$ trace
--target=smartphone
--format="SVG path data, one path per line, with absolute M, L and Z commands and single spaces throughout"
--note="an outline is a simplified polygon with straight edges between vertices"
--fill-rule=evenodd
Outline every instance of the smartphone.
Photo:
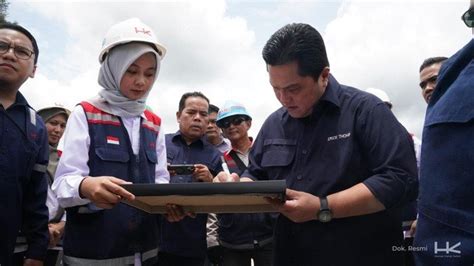
M 168 165 L 167 168 L 170 172 L 170 170 L 175 171 L 176 175 L 190 175 L 194 172 L 195 168 L 193 164 L 171 164 L 173 165 Z

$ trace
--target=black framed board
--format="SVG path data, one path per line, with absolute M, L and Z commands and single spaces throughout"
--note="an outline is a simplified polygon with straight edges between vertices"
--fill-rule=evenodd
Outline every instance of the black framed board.
M 120 185 L 136 196 L 134 201 L 123 200 L 124 203 L 142 210 L 149 213 L 166 213 L 166 204 L 174 204 L 182 206 L 185 211 L 191 211 L 195 213 L 245 213 L 268 212 L 274 212 L 275 210 L 271 204 L 266 200 L 267 197 L 277 199 L 284 203 L 285 199 L 286 180 L 274 180 L 270 181 L 240 182 L 212 183 L 204 183 L 200 182 L 190 183 L 160 184 L 126 184 Z

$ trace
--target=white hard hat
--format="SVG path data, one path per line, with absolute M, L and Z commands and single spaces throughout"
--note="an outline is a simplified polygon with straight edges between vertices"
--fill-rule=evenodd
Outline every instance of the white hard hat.
M 365 91 L 374 95 L 384 102 L 391 106 L 392 106 L 392 103 L 387 93 L 384 91 L 380 89 L 374 88 L 369 88 Z
M 166 49 L 163 45 L 159 43 L 153 30 L 147 25 L 137 18 L 131 18 L 114 25 L 110 28 L 106 34 L 102 43 L 102 49 L 99 56 L 99 62 L 102 63 L 105 58 L 105 55 L 114 47 L 118 45 L 134 41 L 149 43 L 156 47 L 157 51 L 161 56 L 162 59 L 166 53 Z

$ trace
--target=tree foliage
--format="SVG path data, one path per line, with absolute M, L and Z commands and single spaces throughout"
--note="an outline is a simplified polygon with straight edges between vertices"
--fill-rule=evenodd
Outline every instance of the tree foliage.
M 8 6 L 9 6 L 9 2 L 6 0 L 0 0 L 0 23 L 4 22 L 6 21 Z

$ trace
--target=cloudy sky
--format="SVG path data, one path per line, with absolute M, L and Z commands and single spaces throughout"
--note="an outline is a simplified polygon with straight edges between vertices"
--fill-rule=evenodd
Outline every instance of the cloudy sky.
M 162 69 L 147 102 L 163 119 L 166 133 L 177 131 L 176 113 L 181 95 L 189 91 L 202 91 L 216 106 L 222 106 L 227 99 L 234 99 L 246 105 L 254 120 L 251 134 L 255 135 L 266 117 L 280 106 L 272 91 L 261 55 L 261 51 L 266 41 L 277 29 L 291 22 L 304 22 L 312 25 L 322 34 L 326 44 L 332 72 L 341 83 L 364 89 L 370 87 L 384 89 L 392 99 L 395 114 L 408 130 L 420 137 L 426 105 L 420 94 L 418 75 L 419 64 L 427 57 L 443 55 L 450 56 L 472 38 L 472 33 L 461 21 L 460 16 L 469 7 L 469 0 L 455 1 L 400 0 L 384 1 L 303 1 L 299 0 L 275 1 L 270 0 L 260 1 L 228 0 L 202 1 L 66 1 L 25 1 L 11 0 L 7 19 L 18 22 L 32 31 L 39 43 L 40 53 L 36 77 L 28 81 L 21 89 L 33 107 L 37 109 L 56 104 L 71 108 L 80 101 L 92 97 L 98 92 L 97 77 L 99 66 L 97 59 L 103 37 L 110 26 L 122 20 L 136 16 L 152 27 L 168 51 L 162 63 Z

